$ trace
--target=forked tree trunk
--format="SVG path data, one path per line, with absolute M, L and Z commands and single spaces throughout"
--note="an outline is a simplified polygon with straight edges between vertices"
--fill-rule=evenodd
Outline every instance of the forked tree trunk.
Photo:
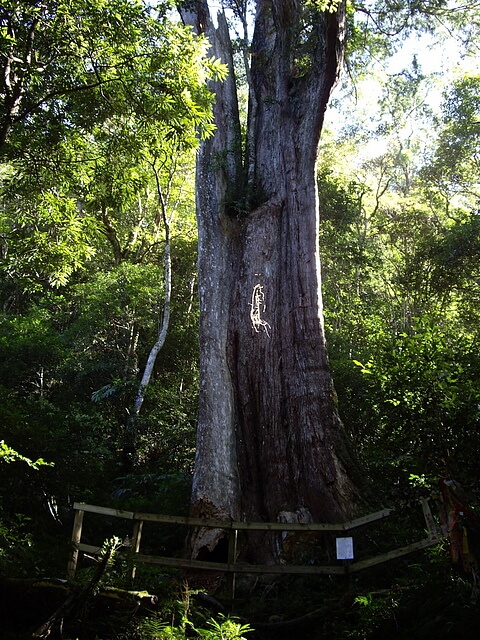
M 338 413 L 328 363 L 323 327 L 318 239 L 318 205 L 315 172 L 317 149 L 325 108 L 341 62 L 343 47 L 344 11 L 323 13 L 294 0 L 258 0 L 251 54 L 252 97 L 248 119 L 250 148 L 243 151 L 246 161 L 242 164 L 240 129 L 227 24 L 221 14 L 216 28 L 210 20 L 205 2 L 197 4 L 196 28 L 205 32 L 212 44 L 212 54 L 231 67 L 228 81 L 214 85 L 216 134 L 202 144 L 197 164 L 197 211 L 199 231 L 200 346 L 201 384 L 197 449 L 191 511 L 197 516 L 283 522 L 338 521 L 353 513 L 357 489 L 352 479 L 356 469 Z M 200 529 L 190 542 L 193 556 L 207 557 L 215 551 L 221 533 Z M 277 540 L 266 537 L 248 545 L 249 554 L 266 561 L 276 561 L 282 552 Z

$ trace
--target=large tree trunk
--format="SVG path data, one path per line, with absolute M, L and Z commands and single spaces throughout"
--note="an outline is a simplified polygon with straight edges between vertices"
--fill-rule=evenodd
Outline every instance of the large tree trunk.
M 354 511 L 356 488 L 351 473 L 355 468 L 338 414 L 328 363 L 323 327 L 318 239 L 318 207 L 315 172 L 317 149 L 325 108 L 341 62 L 343 46 L 344 11 L 324 13 L 293 0 L 258 0 L 252 49 L 251 90 L 245 169 L 241 165 L 240 130 L 226 19 L 220 14 L 217 28 L 211 23 L 205 3 L 199 3 L 196 28 L 203 29 L 212 42 L 213 54 L 231 67 L 228 81 L 215 85 L 215 135 L 203 143 L 198 157 L 197 184 L 197 210 L 199 230 L 199 260 L 201 380 L 197 451 L 191 508 L 195 515 L 238 519 L 288 522 L 339 521 Z M 219 543 L 219 532 L 199 530 L 191 541 L 193 556 L 207 557 Z M 282 551 L 275 539 L 257 537 L 248 552 L 265 561 L 275 561 Z

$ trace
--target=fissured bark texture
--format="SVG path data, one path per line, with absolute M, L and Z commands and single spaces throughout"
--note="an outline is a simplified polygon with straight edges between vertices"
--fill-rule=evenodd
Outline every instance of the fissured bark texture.
M 339 417 L 328 362 L 323 325 L 318 230 L 319 217 L 315 171 L 318 143 L 326 105 L 342 60 L 344 17 L 341 7 L 337 12 L 322 12 L 298 2 L 282 0 L 258 0 L 251 54 L 250 95 L 246 149 L 242 147 L 230 42 L 225 18 L 220 15 L 215 26 L 203 2 L 193 17 L 197 30 L 203 30 L 212 43 L 212 54 L 230 66 L 229 79 L 214 85 L 216 134 L 202 143 L 197 164 L 197 212 L 199 232 L 199 264 L 201 381 L 197 451 L 192 499 L 193 515 L 253 521 L 305 522 L 341 521 L 355 510 L 357 465 L 349 449 L 347 439 Z M 280 537 L 252 535 L 245 546 L 249 555 L 265 561 L 275 562 L 283 552 Z M 204 557 L 215 551 L 221 532 L 201 529 L 191 539 L 192 555 Z

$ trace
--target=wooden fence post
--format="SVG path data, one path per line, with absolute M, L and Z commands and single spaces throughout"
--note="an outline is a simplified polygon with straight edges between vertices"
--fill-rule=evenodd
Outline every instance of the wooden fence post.
M 79 508 L 76 512 L 75 516 L 71 542 L 71 553 L 67 568 L 67 578 L 70 582 L 74 580 L 78 560 L 79 546 L 81 539 L 84 511 Z
M 132 581 L 135 577 L 136 571 L 135 559 L 135 555 L 139 553 L 142 532 L 143 526 L 143 522 L 144 521 L 140 520 L 135 521 L 132 538 L 132 559 L 133 563 L 131 573 L 131 577 Z

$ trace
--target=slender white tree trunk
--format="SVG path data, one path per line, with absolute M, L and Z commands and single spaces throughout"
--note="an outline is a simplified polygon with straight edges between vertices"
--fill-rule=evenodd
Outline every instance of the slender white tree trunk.
M 172 279 L 170 227 L 167 215 L 166 204 L 160 182 L 160 176 L 154 165 L 152 167 L 155 175 L 160 212 L 160 217 L 163 223 L 165 244 L 163 259 L 164 275 L 163 315 L 156 341 L 151 349 L 145 365 L 140 383 L 134 401 L 131 413 L 128 417 L 124 435 L 124 442 L 122 456 L 124 468 L 129 471 L 135 464 L 137 455 L 136 447 L 137 431 L 137 422 L 144 400 L 146 391 L 151 380 L 157 357 L 165 342 L 169 328 L 171 299 Z

